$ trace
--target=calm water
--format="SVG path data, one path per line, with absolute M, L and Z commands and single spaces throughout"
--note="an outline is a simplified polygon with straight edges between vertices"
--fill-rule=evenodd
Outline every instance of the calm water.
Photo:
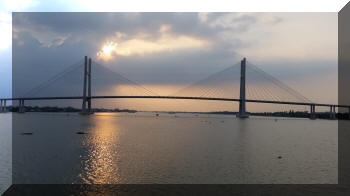
M 0 166 L 0 193 L 1 195 L 4 190 L 6 190 L 11 183 L 12 163 L 12 132 L 11 134 L 12 117 L 10 113 L 0 113 Z
M 337 158 L 338 154 L 337 131 L 337 121 L 322 120 L 268 118 L 252 117 L 243 121 L 232 116 L 217 115 L 171 114 L 160 113 L 158 117 L 154 113 L 118 114 L 100 113 L 89 116 L 83 116 L 76 114 L 25 113 L 27 114 L 13 114 L 14 121 L 19 122 L 13 124 L 13 138 L 14 145 L 13 154 L 13 183 L 20 183 L 127 183 L 337 183 Z M 1 160 L 0 174 L 6 176 L 9 169 L 8 161 Z M 33 135 L 22 135 L 23 132 L 33 132 Z M 88 134 L 77 134 L 78 130 Z M 0 152 L 4 153 L 2 147 Z

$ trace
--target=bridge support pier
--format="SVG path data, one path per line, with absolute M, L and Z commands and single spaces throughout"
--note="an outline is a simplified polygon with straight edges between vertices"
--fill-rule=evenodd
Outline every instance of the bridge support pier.
M 316 119 L 315 109 L 315 105 L 310 105 L 310 119 L 314 120 L 315 119 Z
M 1 100 L 1 112 L 6 113 L 7 111 L 6 100 Z
M 0 103 L 0 113 L 4 112 L 3 111 L 3 100 L 1 98 Z
M 241 60 L 241 66 L 240 83 L 240 94 L 239 109 L 239 113 L 237 115 L 238 118 L 248 118 L 249 116 L 246 112 L 246 105 L 245 86 L 246 64 L 246 58 L 243 58 L 242 62 Z
M 333 119 L 337 119 L 336 118 L 335 106 L 330 106 L 330 119 L 335 120 Z
M 19 106 L 18 113 L 25 113 L 25 111 L 24 100 L 19 100 Z
M 88 61 L 87 56 L 85 56 L 84 71 L 84 77 L 83 94 L 83 98 L 82 109 L 80 114 L 87 115 L 91 114 L 91 58 L 89 58 L 89 64 Z M 88 97 L 87 94 L 87 90 L 88 92 Z

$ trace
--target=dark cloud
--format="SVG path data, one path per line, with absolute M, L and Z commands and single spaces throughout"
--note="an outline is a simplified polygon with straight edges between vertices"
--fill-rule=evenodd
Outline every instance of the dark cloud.
M 14 31 L 13 48 L 14 92 L 20 94 L 32 88 L 73 64 L 81 60 L 86 55 L 95 57 L 102 44 L 109 37 L 114 36 L 117 31 L 126 34 L 125 39 L 131 39 L 141 33 L 147 35 L 142 39 L 157 40 L 161 35 L 159 30 L 162 25 L 170 25 L 169 33 L 175 37 L 184 35 L 210 41 L 211 45 L 206 47 L 157 52 L 144 55 L 117 56 L 113 59 L 105 62 L 94 59 L 114 71 L 121 73 L 131 79 L 143 84 L 179 84 L 184 85 L 189 84 L 239 62 L 244 55 L 236 53 L 236 49 L 248 47 L 252 44 L 241 40 L 237 34 L 243 34 L 261 19 L 259 14 L 211 13 L 207 15 L 205 21 L 201 21 L 197 13 L 13 13 L 13 27 Z M 302 65 L 306 63 L 310 65 L 310 69 L 303 69 L 303 73 L 295 67 L 295 62 L 286 62 L 284 59 L 262 63 L 262 68 L 273 75 L 288 80 L 294 78 L 303 78 L 315 71 L 311 65 L 323 65 L 316 71 L 320 74 L 330 72 L 332 67 L 331 62 L 305 61 L 298 63 Z M 281 18 L 273 17 L 268 21 L 272 25 L 281 22 Z M 222 34 L 231 33 L 229 39 Z M 277 66 L 282 64 L 285 66 Z
M 141 33 L 146 33 L 153 36 L 148 39 L 155 39 L 159 34 L 159 28 L 163 25 L 171 25 L 171 34 L 180 35 L 187 35 L 210 39 L 219 39 L 218 33 L 228 29 L 240 32 L 244 31 L 258 19 L 252 16 L 237 16 L 231 13 L 212 13 L 208 15 L 208 22 L 202 23 L 198 17 L 198 13 L 71 13 L 54 12 L 50 13 L 13 13 L 13 27 L 30 31 L 39 31 L 44 34 L 45 33 L 52 32 L 63 35 L 71 34 L 74 38 L 85 37 L 89 35 L 95 39 L 103 39 L 108 36 L 112 35 L 116 32 L 120 32 L 125 33 L 129 38 Z M 209 23 L 216 21 L 220 16 L 232 15 L 226 23 L 230 23 L 235 24 L 234 28 L 220 25 L 210 26 Z M 93 40 L 84 40 L 88 42 Z
M 118 32 L 125 33 L 129 38 L 141 33 L 151 35 L 148 39 L 156 39 L 160 36 L 159 30 L 162 25 L 171 25 L 171 34 L 193 36 L 217 41 L 211 48 L 207 48 L 196 50 L 186 50 L 168 53 L 169 52 L 163 52 L 159 54 L 151 54 L 147 56 L 140 56 L 136 55 L 127 57 L 117 56 L 115 60 L 104 64 L 111 67 L 115 66 L 122 72 L 129 74 L 133 77 L 140 77 L 141 80 L 147 82 L 161 82 L 156 80 L 154 76 L 158 75 L 158 80 L 167 79 L 171 82 L 179 82 L 190 81 L 193 75 L 202 76 L 235 63 L 237 55 L 232 49 L 232 44 L 225 42 L 221 42 L 217 33 L 223 29 L 211 27 L 201 22 L 198 17 L 198 13 L 13 13 L 13 27 L 15 30 L 16 38 L 13 39 L 14 60 L 16 75 L 24 80 L 32 79 L 33 81 L 25 83 L 30 84 L 38 83 L 34 80 L 40 80 L 40 75 L 43 73 L 54 73 L 64 68 L 85 55 L 94 56 L 99 48 L 102 41 Z M 40 41 L 41 36 L 45 38 L 52 35 L 50 47 Z M 238 39 L 233 42 L 234 47 L 240 47 L 245 45 Z M 31 73 L 30 70 L 40 70 L 40 72 L 33 72 L 30 78 L 23 76 Z M 210 20 L 217 18 L 216 14 L 210 14 Z M 57 38 L 57 36 L 68 36 L 65 40 Z M 180 75 L 185 78 L 182 80 L 178 80 Z M 238 27 L 244 29 L 244 24 Z M 248 19 L 239 18 L 243 21 Z M 223 14 L 217 14 L 219 16 L 225 15 Z M 144 73 L 142 77 L 140 73 Z

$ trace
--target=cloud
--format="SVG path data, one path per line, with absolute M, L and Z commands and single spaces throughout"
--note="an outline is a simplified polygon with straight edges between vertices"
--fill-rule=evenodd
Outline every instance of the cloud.
M 11 19 L 11 14 L 4 12 L 0 12 L 0 50 L 8 49 L 11 45 L 11 39 L 12 34 L 11 29 L 12 25 L 11 24 L 12 20 Z
M 35 0 L 3 0 L 1 4 L 2 4 L 2 9 L 6 10 L 15 11 L 21 11 L 27 9 L 31 7 L 34 7 L 38 5 L 39 3 L 39 1 Z
M 278 18 L 273 16 L 277 14 L 267 13 L 260 19 L 265 22 L 257 23 L 251 28 L 240 36 L 241 40 L 245 42 L 251 42 L 250 47 L 243 48 L 239 48 L 238 52 L 249 55 L 252 58 L 259 60 L 267 60 L 284 61 L 282 60 L 305 61 L 314 60 L 337 61 L 337 55 L 338 46 L 337 35 L 337 13 L 286 13 L 278 14 Z
M 169 32 L 171 27 L 168 25 L 162 25 L 159 29 L 160 36 L 154 40 L 148 40 L 143 38 L 151 37 L 151 35 L 145 34 L 137 35 L 131 38 L 126 39 L 123 37 L 127 36 L 124 33 L 116 32 L 115 37 L 111 38 L 110 37 L 108 42 L 103 44 L 102 49 L 97 53 L 97 57 L 104 60 L 109 60 L 115 55 L 119 56 L 144 55 L 166 51 L 171 52 L 178 50 L 194 49 L 199 48 L 208 47 L 209 43 L 207 40 L 203 40 L 198 38 L 185 35 L 173 35 Z
M 244 56 L 270 73 L 288 81 L 296 77 L 300 81 L 305 79 L 315 71 L 314 77 L 330 74 L 334 67 L 332 63 L 337 60 L 333 50 L 336 44 L 336 32 L 333 28 L 336 14 L 323 14 L 247 13 L 13 13 L 13 41 L 16 76 L 26 85 L 34 86 L 87 55 L 111 69 L 143 84 L 154 86 L 160 84 L 178 86 L 189 84 L 238 62 Z M 37 74 L 34 70 L 41 70 Z
M 244 31 L 253 24 L 257 22 L 258 18 L 254 17 L 253 15 L 242 13 L 226 13 L 228 14 L 220 15 L 214 14 L 214 16 L 212 16 L 212 14 L 207 15 L 207 20 L 206 20 L 209 26 L 213 28 L 217 28 L 228 29 L 238 31 Z
M 73 38 L 80 40 L 92 38 L 102 40 L 113 35 L 117 32 L 123 33 L 129 37 L 134 37 L 143 34 L 149 36 L 144 38 L 151 41 L 159 38 L 163 34 L 159 29 L 163 26 L 171 26 L 171 30 L 168 34 L 177 35 L 183 35 L 191 37 L 195 37 L 201 39 L 219 39 L 217 33 L 223 30 L 221 28 L 215 27 L 200 22 L 197 17 L 197 13 L 88 13 L 45 13 L 45 17 L 41 17 L 43 13 L 16 13 L 14 16 L 14 23 L 16 28 L 22 31 L 29 31 L 34 34 L 38 34 L 37 38 L 48 36 L 54 36 L 58 34 L 63 35 L 71 34 Z M 235 31 L 241 32 L 247 29 L 248 21 L 245 26 L 243 21 L 235 27 Z M 217 14 L 211 14 L 212 19 Z

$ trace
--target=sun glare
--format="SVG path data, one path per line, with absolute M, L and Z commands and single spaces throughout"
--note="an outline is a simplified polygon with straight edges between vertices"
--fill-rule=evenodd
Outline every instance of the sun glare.
M 128 39 L 125 39 L 125 34 L 118 32 L 116 33 L 116 37 L 110 37 L 109 40 L 115 40 L 108 42 L 104 43 L 97 54 L 97 57 L 103 60 L 107 61 L 112 59 L 117 56 L 145 55 L 153 53 L 166 52 L 172 52 L 178 50 L 186 50 L 191 49 L 202 48 L 211 43 L 206 40 L 198 39 L 200 38 L 185 35 L 181 35 L 175 36 L 168 32 L 170 28 L 169 26 L 164 26 L 164 25 L 160 27 L 159 31 L 161 34 L 158 39 L 150 40 L 144 38 L 149 35 L 141 34 L 137 35 Z M 124 37 L 124 40 L 119 38 Z
M 111 53 L 115 48 L 113 45 L 105 45 L 103 48 L 103 53 L 107 55 L 110 55 Z
M 101 58 L 106 60 L 110 59 L 113 55 L 113 54 L 116 50 L 116 48 L 117 44 L 113 42 L 108 42 L 110 43 L 107 43 L 103 45 L 101 50 L 97 53 L 97 56 Z

